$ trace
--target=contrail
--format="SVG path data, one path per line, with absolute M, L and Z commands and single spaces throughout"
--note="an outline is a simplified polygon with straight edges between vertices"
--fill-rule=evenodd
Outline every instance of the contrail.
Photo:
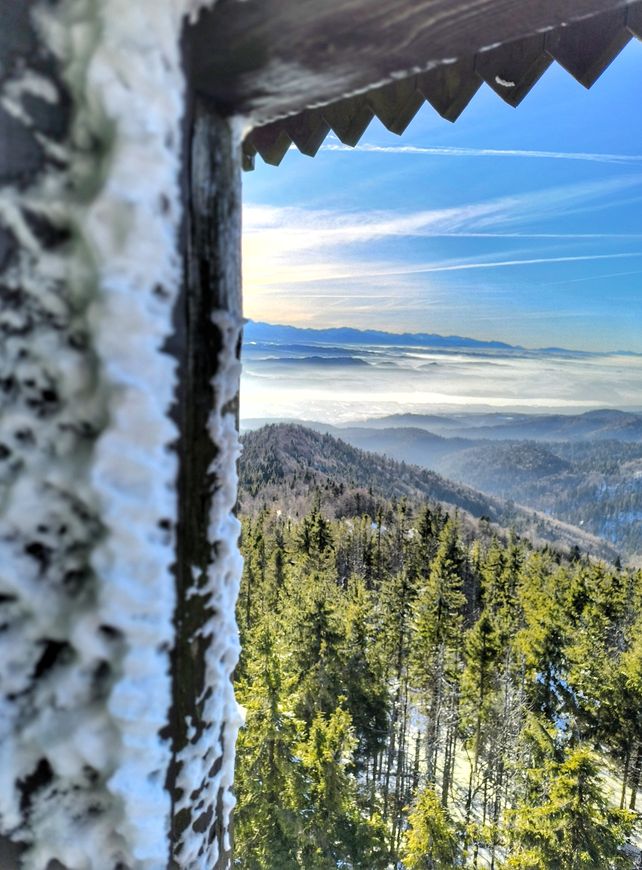
M 642 155 L 633 155 L 583 152 L 569 152 L 515 149 L 499 149 L 441 146 L 424 146 L 402 145 L 382 146 L 363 143 L 353 147 L 339 143 L 327 143 L 322 146 L 320 150 L 331 151 L 358 151 L 366 153 L 398 154 L 431 156 L 481 158 L 486 157 L 497 157 L 566 160 L 623 165 L 633 165 L 642 164 Z
M 531 265 L 580 262 L 642 257 L 642 252 L 628 252 L 624 253 L 549 257 L 478 262 L 433 263 L 374 269 L 360 268 L 356 271 L 339 271 L 323 275 L 318 274 L 285 276 L 280 275 L 278 280 L 280 284 L 305 284 L 378 277 L 477 270 L 517 267 Z
M 490 269 L 542 264 L 572 262 L 605 260 L 632 257 L 642 257 L 642 252 L 629 252 L 625 253 L 567 256 L 544 258 L 535 258 L 511 260 L 453 264 L 432 265 L 409 267 L 407 272 L 427 273 L 471 270 L 478 269 Z

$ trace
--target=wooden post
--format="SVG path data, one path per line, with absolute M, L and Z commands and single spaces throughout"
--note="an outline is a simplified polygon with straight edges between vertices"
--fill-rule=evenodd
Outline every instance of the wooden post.
M 71 44 L 61 61 L 49 49 L 32 13 L 53 13 L 56 40 L 64 30 L 66 3 L 0 0 L 0 545 L 0 869 L 90 866 L 193 870 L 228 867 L 230 850 L 226 830 L 232 803 L 233 751 L 238 717 L 230 680 L 239 653 L 234 610 L 240 570 L 235 517 L 240 331 L 240 149 L 230 125 L 195 104 L 189 114 L 183 191 L 185 268 L 172 337 L 165 348 L 178 359 L 179 379 L 174 418 L 178 426 L 179 482 L 174 493 L 176 463 L 169 446 L 175 431 L 167 420 L 173 371 L 159 344 L 168 333 L 177 277 L 171 267 L 177 206 L 174 188 L 180 97 L 150 105 L 154 134 L 129 123 L 116 136 L 97 109 L 106 97 L 113 121 L 145 95 L 182 88 L 177 44 L 172 43 L 173 4 L 157 4 L 159 26 L 123 45 L 102 4 L 79 4 L 73 27 L 84 38 L 99 30 L 114 42 L 101 47 L 86 39 L 94 77 L 83 77 Z M 136 197 L 135 157 L 146 147 L 151 165 Z M 167 715 L 173 755 L 156 737 Z M 171 623 L 173 556 L 177 586 L 174 634 Z M 149 252 L 169 264 L 159 282 Z M 88 125 L 75 140 L 71 108 Z M 172 697 L 167 678 L 170 645 L 174 644 Z M 89 170 L 89 184 L 78 190 L 77 175 Z M 150 79 L 138 58 L 146 46 Z M 172 801 L 171 848 L 167 833 L 171 795 Z M 132 6 L 133 24 L 146 21 Z M 74 84 L 63 85 L 63 68 Z
M 174 704 L 171 717 L 173 762 L 168 783 L 173 796 L 172 837 L 174 868 L 226 868 L 229 861 L 229 841 L 224 830 L 229 816 L 231 769 L 238 718 L 229 681 L 236 662 L 237 646 L 234 611 L 240 563 L 236 550 L 237 522 L 231 515 L 235 502 L 241 321 L 241 270 L 240 266 L 241 190 L 240 148 L 230 122 L 219 117 L 197 100 L 192 105 L 188 122 L 186 168 L 185 274 L 183 291 L 176 314 L 176 339 L 172 350 L 179 357 L 179 388 L 176 411 L 179 428 L 179 512 L 177 550 L 177 583 L 176 642 L 173 657 Z

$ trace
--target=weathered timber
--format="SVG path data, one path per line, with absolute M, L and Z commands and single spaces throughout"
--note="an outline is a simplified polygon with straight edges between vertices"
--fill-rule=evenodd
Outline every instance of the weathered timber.
M 237 375 L 241 319 L 240 240 L 241 200 L 239 150 L 229 123 L 208 111 L 198 100 L 190 109 L 187 126 L 184 284 L 176 312 L 176 332 L 169 348 L 179 360 L 179 384 L 175 417 L 179 426 L 179 510 L 176 571 L 177 581 L 176 638 L 173 654 L 173 703 L 170 726 L 174 753 L 168 783 L 173 796 L 171 867 L 184 870 L 211 856 L 211 870 L 229 866 L 223 826 L 224 785 L 211 788 L 221 770 L 223 755 L 234 750 L 224 742 L 224 697 L 221 701 L 221 721 L 212 721 L 210 701 L 212 694 L 226 689 L 214 684 L 207 660 L 218 638 L 212 637 L 212 618 L 227 625 L 235 619 L 233 613 L 217 613 L 217 583 L 225 584 L 224 565 L 217 575 L 217 560 L 221 560 L 220 542 L 211 541 L 211 529 L 216 523 L 216 494 L 225 483 L 220 474 L 233 473 L 236 458 L 226 445 L 212 439 L 217 427 L 211 416 L 231 417 L 233 429 L 237 426 L 238 406 L 235 399 L 222 401 L 218 379 L 224 369 Z M 190 754 L 198 753 L 198 742 L 207 749 L 197 760 L 205 775 L 190 794 L 185 794 L 181 776 Z M 229 681 L 229 670 L 217 676 Z
M 485 82 L 506 102 L 512 106 L 517 106 L 552 63 L 552 57 L 545 51 L 546 39 L 544 34 L 536 34 L 525 39 L 514 42 L 480 53 L 476 60 L 476 70 Z
M 560 30 L 547 35 L 547 51 L 585 87 L 591 87 L 613 60 L 631 39 L 631 34 L 627 29 L 627 9 L 610 11 L 586 20 L 569 29 Z
M 634 35 L 641 35 L 642 3 L 636 0 L 627 5 L 572 22 L 565 26 L 539 32 L 485 49 L 449 62 L 439 62 L 426 72 L 401 78 L 350 97 L 255 127 L 244 141 L 244 168 L 252 169 L 257 152 L 267 163 L 278 166 L 292 143 L 304 154 L 313 156 L 321 146 L 330 128 L 344 144 L 355 146 L 375 115 L 390 131 L 402 133 L 426 99 L 446 120 L 455 121 L 484 82 L 511 106 L 518 106 L 555 59 L 584 85 L 590 87 Z M 307 133 L 302 141 L 301 130 Z
M 418 0 L 299 0 L 295 4 L 290 0 L 221 0 L 211 9 L 204 11 L 188 32 L 187 45 L 188 77 L 198 93 L 209 98 L 221 113 L 246 115 L 256 126 L 337 100 L 400 78 L 428 70 L 437 65 L 601 13 L 614 12 L 626 6 L 626 0 Z
M 417 88 L 420 92 L 439 114 L 447 120 L 453 122 L 459 117 L 481 86 L 482 81 L 475 69 L 475 57 L 467 57 L 454 63 L 439 65 L 432 70 L 417 77 Z

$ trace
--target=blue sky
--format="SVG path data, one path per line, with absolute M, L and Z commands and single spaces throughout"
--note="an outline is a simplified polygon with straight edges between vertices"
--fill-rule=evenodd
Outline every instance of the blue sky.
M 533 347 L 560 346 L 577 349 L 642 351 L 642 116 L 638 104 L 642 81 L 642 44 L 633 40 L 589 92 L 554 63 L 518 108 L 512 110 L 484 85 L 455 125 L 445 121 L 426 103 L 401 138 L 390 133 L 375 119 L 356 150 L 346 149 L 332 137 L 313 160 L 290 150 L 278 169 L 257 162 L 257 170 L 244 176 L 244 287 L 246 316 L 256 319 L 317 327 L 345 325 L 394 331 L 425 331 L 507 341 Z

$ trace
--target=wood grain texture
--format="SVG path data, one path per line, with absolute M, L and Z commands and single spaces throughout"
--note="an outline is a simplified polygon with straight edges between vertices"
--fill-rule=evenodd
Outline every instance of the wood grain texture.
M 481 77 L 505 102 L 514 107 L 518 105 L 552 63 L 552 59 L 545 49 L 546 38 L 544 34 L 536 34 L 525 39 L 514 42 L 480 53 L 476 60 L 476 69 Z
M 258 125 L 338 100 L 391 81 L 428 70 L 445 61 L 470 56 L 487 49 L 601 13 L 626 8 L 626 0 L 434 0 L 300 0 L 221 0 L 211 9 L 203 12 L 196 23 L 186 29 L 186 63 L 191 86 L 224 114 L 242 114 Z
M 437 112 L 447 120 L 454 122 L 461 114 L 481 86 L 482 81 L 475 68 L 475 56 L 464 58 L 451 64 L 443 64 L 436 67 L 432 70 L 419 76 L 417 80 L 417 88 Z
M 631 34 L 627 28 L 627 9 L 622 9 L 599 15 L 578 23 L 573 27 L 556 31 L 547 35 L 546 48 L 551 56 L 583 85 L 589 89 L 631 39 Z
M 304 154 L 313 155 L 321 145 L 329 127 L 344 144 L 355 146 L 375 114 L 391 132 L 401 133 L 426 99 L 446 120 L 455 121 L 484 82 L 511 106 L 517 107 L 555 59 L 587 88 L 592 85 L 633 36 L 642 34 L 642 2 L 636 0 L 630 4 L 574 22 L 564 27 L 537 33 L 484 50 L 449 63 L 441 63 L 424 73 L 408 76 L 345 99 L 253 128 L 244 144 L 245 168 L 252 168 L 257 152 L 267 163 L 278 165 L 293 142 Z M 305 147 L 301 147 L 297 130 L 307 130 Z
M 206 700 L 213 687 L 208 685 L 207 653 L 214 640 L 205 629 L 213 613 L 212 599 L 205 585 L 208 572 L 217 555 L 216 546 L 209 540 L 214 493 L 220 485 L 215 463 L 223 447 L 210 438 L 211 418 L 214 411 L 213 381 L 225 356 L 239 357 L 241 346 L 228 347 L 226 334 L 212 320 L 213 313 L 226 312 L 241 322 L 241 271 L 240 267 L 241 209 L 240 153 L 229 123 L 208 111 L 196 100 L 186 119 L 184 283 L 175 314 L 175 333 L 167 349 L 179 360 L 179 385 L 174 417 L 179 427 L 179 516 L 176 547 L 177 594 L 175 647 L 172 654 L 173 696 L 169 733 L 173 744 L 173 759 L 167 783 L 173 797 L 171 870 L 195 866 L 184 862 L 180 849 L 184 832 L 191 829 L 201 835 L 204 857 L 214 841 L 218 842 L 218 858 L 210 870 L 229 867 L 230 854 L 224 849 L 220 792 L 210 800 L 205 779 L 191 796 L 188 806 L 175 810 L 182 794 L 177 782 L 182 762 L 178 760 L 183 750 L 212 728 L 206 712 Z M 213 752 L 208 777 L 217 775 L 223 757 L 215 751 L 221 735 L 217 732 L 209 743 Z M 238 415 L 238 403 L 224 412 Z
M 630 33 L 640 39 L 642 39 L 642 3 L 637 2 L 630 5 L 627 9 L 627 27 Z

